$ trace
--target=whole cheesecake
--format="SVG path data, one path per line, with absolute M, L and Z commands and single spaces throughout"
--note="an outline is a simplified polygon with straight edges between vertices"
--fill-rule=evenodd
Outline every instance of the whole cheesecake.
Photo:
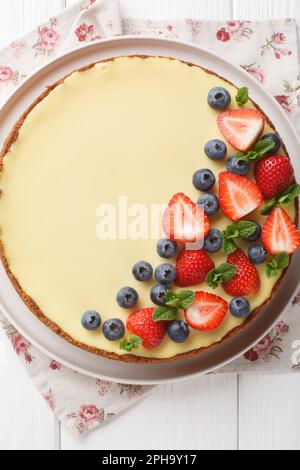
M 298 218 L 294 200 L 283 208 L 275 203 L 269 215 L 261 215 L 263 198 L 259 170 L 254 177 L 250 154 L 249 171 L 243 177 L 229 167 L 227 160 L 238 152 L 246 154 L 249 149 L 234 144 L 234 132 L 242 130 L 228 114 L 235 110 L 238 117 L 241 110 L 249 117 L 252 110 L 261 116 L 263 124 L 256 137 L 276 132 L 271 123 L 251 100 L 236 101 L 237 88 L 218 76 L 197 66 L 172 59 L 156 57 L 122 57 L 90 65 L 69 75 L 47 89 L 18 121 L 2 149 L 0 215 L 2 261 L 16 289 L 33 313 L 50 328 L 73 344 L 91 352 L 117 360 L 148 362 L 172 360 L 200 353 L 238 332 L 259 314 L 263 314 L 264 308 L 273 295 L 288 263 L 278 263 L 270 276 L 272 260 L 287 250 L 290 255 L 300 244 L 293 225 Z M 252 243 L 237 234 L 231 240 L 236 248 L 200 250 L 204 261 L 194 269 L 188 258 L 195 252 L 193 237 L 176 237 L 168 224 L 162 224 L 167 212 L 158 215 L 159 227 L 165 229 L 165 234 L 145 228 L 136 217 L 142 206 L 149 215 L 155 206 L 166 207 L 174 196 L 190 202 L 195 213 L 204 216 L 204 209 L 194 204 L 206 191 L 201 191 L 201 169 L 210 170 L 215 180 L 208 191 L 219 197 L 221 208 L 212 215 L 206 213 L 202 239 L 213 228 L 224 234 L 230 225 L 243 219 L 262 226 L 266 251 L 264 262 L 242 258 L 241 265 L 255 272 L 257 287 L 240 296 L 236 270 L 218 283 L 218 266 L 227 266 L 231 256 L 241 252 L 245 258 Z M 226 185 L 232 174 L 239 181 L 251 181 L 262 196 L 255 208 L 244 217 L 234 217 L 228 199 L 236 197 Z M 171 264 L 177 277 L 164 283 L 159 270 L 152 276 L 151 267 L 144 283 L 131 270 L 140 260 L 146 260 L 154 269 L 163 264 Z M 270 248 L 272 228 L 281 222 L 282 213 L 293 237 L 291 250 Z M 165 313 L 150 296 L 151 290 L 156 283 L 164 284 L 169 293 L 169 306 L 165 306 Z M 200 297 L 206 299 L 222 299 L 224 308 L 223 314 L 195 308 Z M 204 148 L 212 139 L 219 139 L 227 145 L 226 157 L 219 159 Z M 163 258 L 156 241 L 165 235 L 171 242 L 167 248 L 174 249 L 174 257 Z M 121 296 L 123 287 L 130 287 L 137 297 L 129 308 L 124 308 L 127 299 L 131 303 L 130 295 Z M 233 308 L 231 302 L 240 297 L 248 307 L 246 314 Z M 116 223 L 107 227 L 105 237 L 101 231 L 104 213 L 109 214 Z M 117 319 L 110 337 L 101 327 L 110 319 Z M 218 109 L 224 89 L 230 94 L 231 102 Z M 289 161 L 283 145 L 277 153 L 284 162 Z M 217 87 L 221 89 L 221 95 L 217 93 L 208 101 L 208 93 Z M 218 181 L 224 181 L 227 193 L 221 195 Z M 196 281 L 200 271 L 205 269 L 205 263 L 209 263 L 204 275 Z M 179 302 L 180 295 L 186 299 L 185 305 Z M 124 332 L 118 333 L 119 325 L 124 325 Z M 241 284 L 248 279 L 246 269 Z M 183 270 L 184 261 L 190 269 Z M 210 281 L 203 278 L 210 274 Z

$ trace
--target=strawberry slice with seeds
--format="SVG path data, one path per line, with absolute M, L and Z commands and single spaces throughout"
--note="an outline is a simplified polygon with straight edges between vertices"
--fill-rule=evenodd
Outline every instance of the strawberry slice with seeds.
M 237 272 L 235 276 L 225 283 L 222 284 L 223 287 L 226 293 L 234 297 L 239 296 L 243 296 L 254 295 L 259 291 L 260 287 L 260 278 L 257 270 L 243 251 L 237 248 L 234 252 L 229 255 L 228 254 L 227 263 L 236 266 Z
M 225 216 L 235 222 L 256 209 L 263 203 L 263 197 L 261 191 L 257 185 L 247 177 L 237 175 L 230 172 L 222 172 L 219 176 L 219 199 L 221 208 Z
M 195 293 L 195 301 L 190 307 L 185 310 L 185 317 L 188 324 L 193 328 L 197 330 L 204 331 L 208 331 L 219 327 L 223 320 L 227 312 L 228 308 L 228 304 L 225 300 L 220 297 L 210 293 L 202 291 Z
M 204 238 L 208 234 L 210 227 L 210 223 L 208 218 L 204 211 L 187 196 L 183 193 L 180 192 L 173 196 L 163 216 L 163 228 L 167 237 L 170 239 L 180 243 L 194 243 Z
M 292 255 L 300 246 L 300 234 L 296 226 L 292 221 L 284 209 L 280 207 L 275 207 L 267 219 L 263 227 L 262 234 L 262 240 L 267 251 L 272 255 L 276 255 L 285 252 Z
M 236 149 L 242 152 L 248 152 L 260 137 L 264 129 L 265 119 L 262 113 L 255 109 L 248 109 L 244 108 L 240 109 L 231 110 L 221 113 L 218 118 L 218 125 L 221 132 L 228 142 Z

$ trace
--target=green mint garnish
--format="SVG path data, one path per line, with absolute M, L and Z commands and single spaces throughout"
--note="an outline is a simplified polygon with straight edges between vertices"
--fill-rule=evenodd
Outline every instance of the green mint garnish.
M 237 267 L 233 265 L 227 263 L 223 263 L 218 267 L 214 269 L 213 269 L 207 274 L 206 279 L 206 284 L 212 288 L 216 289 L 221 282 L 222 284 L 227 282 L 235 276 L 237 272 Z
M 230 225 L 224 230 L 222 235 L 223 237 L 223 252 L 228 255 L 232 253 L 236 250 L 236 246 L 234 240 L 240 238 L 244 239 L 252 236 L 255 232 L 257 225 L 250 221 L 239 221 Z
M 275 206 L 285 207 L 291 204 L 294 200 L 296 198 L 300 195 L 300 185 L 298 184 L 294 184 L 290 186 L 284 191 L 284 192 L 272 199 L 266 202 L 261 212 L 262 215 L 269 215 Z
M 246 153 L 238 152 L 236 154 L 236 158 L 239 160 L 246 161 L 244 162 L 250 163 L 263 157 L 275 147 L 275 143 L 272 141 L 267 139 L 263 139 L 263 140 L 258 141 L 250 151 Z
M 140 337 L 136 336 L 131 336 L 127 339 L 125 338 L 120 341 L 120 346 L 119 346 L 121 350 L 126 350 L 124 351 L 130 352 L 134 349 L 136 349 L 141 345 L 142 341 L 142 340 Z
M 155 322 L 164 320 L 169 321 L 176 319 L 178 311 L 179 310 L 175 307 L 166 306 L 162 306 L 156 308 L 153 314 L 153 321 L 155 321 Z
M 239 89 L 237 94 L 236 97 L 236 101 L 238 104 L 238 105 L 242 107 L 243 106 L 249 101 L 249 89 L 246 87 L 242 87 L 244 88 Z
M 195 292 L 188 290 L 184 290 L 177 292 L 167 291 L 165 305 L 160 307 L 156 308 L 153 314 L 153 321 L 160 321 L 164 320 L 169 321 L 176 319 L 178 313 L 178 309 L 185 309 L 194 303 L 195 297 Z
M 274 257 L 273 257 L 266 267 L 266 273 L 268 278 L 272 277 L 277 276 L 278 272 L 278 270 L 280 270 L 284 269 L 288 267 L 290 258 L 288 254 L 284 252 Z

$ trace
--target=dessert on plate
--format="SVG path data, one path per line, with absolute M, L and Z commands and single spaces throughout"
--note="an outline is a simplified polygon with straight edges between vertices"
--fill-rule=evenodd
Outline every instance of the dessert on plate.
M 297 197 L 300 193 L 291 162 L 280 137 L 267 117 L 250 98 L 248 88 L 238 89 L 224 79 L 198 66 L 169 58 L 137 56 L 116 58 L 93 64 L 76 71 L 49 87 L 20 118 L 8 137 L 1 152 L 0 210 L 1 258 L 9 277 L 21 297 L 34 314 L 51 329 L 76 346 L 112 359 L 139 362 L 167 361 L 199 354 L 240 331 L 263 312 L 289 265 L 290 258 L 300 245 L 300 235 L 297 228 Z M 161 211 L 152 217 L 158 206 Z

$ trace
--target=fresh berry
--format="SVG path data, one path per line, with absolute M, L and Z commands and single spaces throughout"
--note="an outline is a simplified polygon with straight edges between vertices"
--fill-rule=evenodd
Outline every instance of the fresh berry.
M 240 249 L 236 249 L 234 252 L 229 255 L 228 254 L 227 263 L 234 265 L 237 269 L 237 273 L 232 279 L 222 285 L 227 294 L 234 296 L 242 296 L 253 295 L 257 293 L 260 287 L 260 280 L 259 275 L 254 265 L 250 261 L 248 257 Z
M 104 322 L 102 329 L 105 338 L 111 341 L 115 341 L 120 339 L 124 336 L 125 332 L 125 328 L 124 324 L 121 319 L 115 318 L 114 319 L 110 319 Z
M 235 222 L 256 209 L 262 204 L 263 198 L 259 187 L 252 181 L 246 177 L 241 176 L 228 172 L 222 172 L 219 176 L 219 199 L 221 208 L 225 216 Z
M 230 311 L 233 316 L 237 318 L 243 318 L 248 316 L 250 312 L 250 304 L 248 300 L 246 298 L 242 297 L 235 297 L 230 301 L 229 306 Z
M 268 133 L 262 137 L 262 140 L 272 140 L 270 141 L 274 142 L 275 146 L 272 150 L 270 150 L 268 154 L 277 154 L 280 150 L 282 145 L 282 141 L 279 135 L 275 133 Z
M 208 94 L 208 103 L 211 108 L 219 110 L 223 110 L 227 108 L 231 102 L 231 97 L 229 93 L 225 88 L 221 87 L 215 87 L 210 90 Z
M 179 256 L 177 260 L 176 267 L 176 279 L 175 284 L 180 287 L 185 287 L 197 285 L 205 280 L 206 276 L 210 270 L 214 267 L 214 263 L 206 253 L 202 250 L 188 250 L 184 249 Z
M 207 157 L 208 157 L 212 160 L 220 160 L 224 158 L 226 156 L 227 152 L 227 148 L 226 144 L 222 141 L 217 139 L 213 139 L 208 142 L 205 146 L 204 150 Z
M 143 282 L 148 281 L 152 278 L 153 274 L 153 269 L 150 263 L 149 263 L 145 261 L 140 261 L 134 265 L 132 271 L 132 273 L 136 280 Z
M 245 176 L 249 173 L 250 169 L 250 164 L 245 161 L 237 159 L 235 156 L 231 156 L 228 160 L 226 166 L 228 171 L 229 171 L 236 174 L 241 176 Z
M 212 193 L 207 192 L 202 196 L 198 199 L 197 204 L 202 207 L 204 211 L 207 216 L 211 216 L 216 214 L 219 211 L 220 207 L 219 201 L 217 196 Z
M 243 238 L 243 240 L 249 242 L 253 242 L 259 240 L 261 236 L 262 230 L 261 226 L 255 221 L 252 220 L 251 222 L 255 224 L 256 226 L 255 232 L 250 236 L 245 238 Z
M 262 113 L 255 109 L 241 108 L 239 109 L 231 110 L 220 114 L 218 118 L 218 125 L 221 132 L 228 142 L 236 149 L 242 152 L 248 152 L 260 137 L 263 131 L 265 123 L 265 119 Z
M 166 239 L 162 238 L 164 239 L 159 240 L 157 244 L 157 251 L 160 257 L 168 259 L 174 257 L 177 251 L 178 247 L 176 242 L 172 240 Z
M 178 320 L 173 320 L 175 321 L 170 322 L 167 327 L 167 333 L 169 337 L 173 342 L 178 343 L 182 343 L 186 341 L 189 336 L 190 332 L 188 324 L 182 321 Z
M 157 267 L 155 271 L 155 278 L 157 282 L 164 285 L 168 285 L 175 281 L 176 275 L 176 271 L 174 267 L 170 264 L 165 263 L 167 264 L 162 264 Z
M 220 231 L 216 229 L 211 229 L 208 234 L 204 241 L 204 250 L 210 253 L 214 253 L 220 251 L 222 247 L 222 244 L 223 240 L 221 231 Z
M 255 166 L 254 173 L 256 181 L 262 192 L 264 199 L 271 199 L 283 191 L 295 181 L 294 170 L 288 157 L 280 155 L 271 155 L 258 161 Z
M 258 265 L 264 263 L 266 259 L 267 253 L 263 246 L 254 244 L 256 245 L 254 245 L 250 246 L 248 250 L 248 256 L 250 260 L 254 265 Z
M 169 289 L 164 285 L 160 284 L 156 284 L 158 285 L 153 286 L 150 292 L 151 301 L 157 305 L 161 306 L 165 305 L 165 298 L 167 293 Z
M 202 169 L 196 171 L 193 176 L 193 185 L 194 185 L 196 189 L 203 191 L 207 191 L 213 187 L 215 183 L 216 182 L 215 177 L 212 171 L 208 169 Z
M 141 338 L 143 347 L 147 349 L 152 349 L 158 347 L 161 343 L 165 336 L 166 332 L 166 321 L 160 321 L 154 322 L 152 317 L 155 309 L 153 308 L 145 308 L 134 313 L 129 316 L 126 326 L 129 332 Z
M 163 216 L 163 226 L 165 233 L 169 239 L 182 243 L 193 243 L 204 238 L 208 232 L 210 227 L 210 223 L 208 218 L 201 208 L 183 193 L 177 193 L 171 200 Z
M 195 301 L 189 308 L 185 310 L 185 317 L 188 324 L 193 328 L 202 331 L 206 331 L 214 329 L 220 326 L 227 312 L 228 308 L 228 304 L 225 300 L 220 297 L 213 294 L 202 291 L 195 293 Z
M 267 251 L 272 255 L 276 255 L 285 252 L 292 255 L 300 246 L 300 234 L 297 228 L 288 215 L 282 207 L 275 207 L 267 219 L 262 230 L 262 237 L 263 243 Z
M 93 310 L 90 310 L 85 312 L 82 316 L 81 321 L 82 326 L 88 330 L 94 330 L 100 327 L 101 323 L 101 318 L 98 312 Z
M 138 295 L 135 289 L 134 289 L 130 287 L 122 287 L 117 294 L 116 300 L 120 307 L 125 308 L 132 308 L 136 303 L 138 299 Z

